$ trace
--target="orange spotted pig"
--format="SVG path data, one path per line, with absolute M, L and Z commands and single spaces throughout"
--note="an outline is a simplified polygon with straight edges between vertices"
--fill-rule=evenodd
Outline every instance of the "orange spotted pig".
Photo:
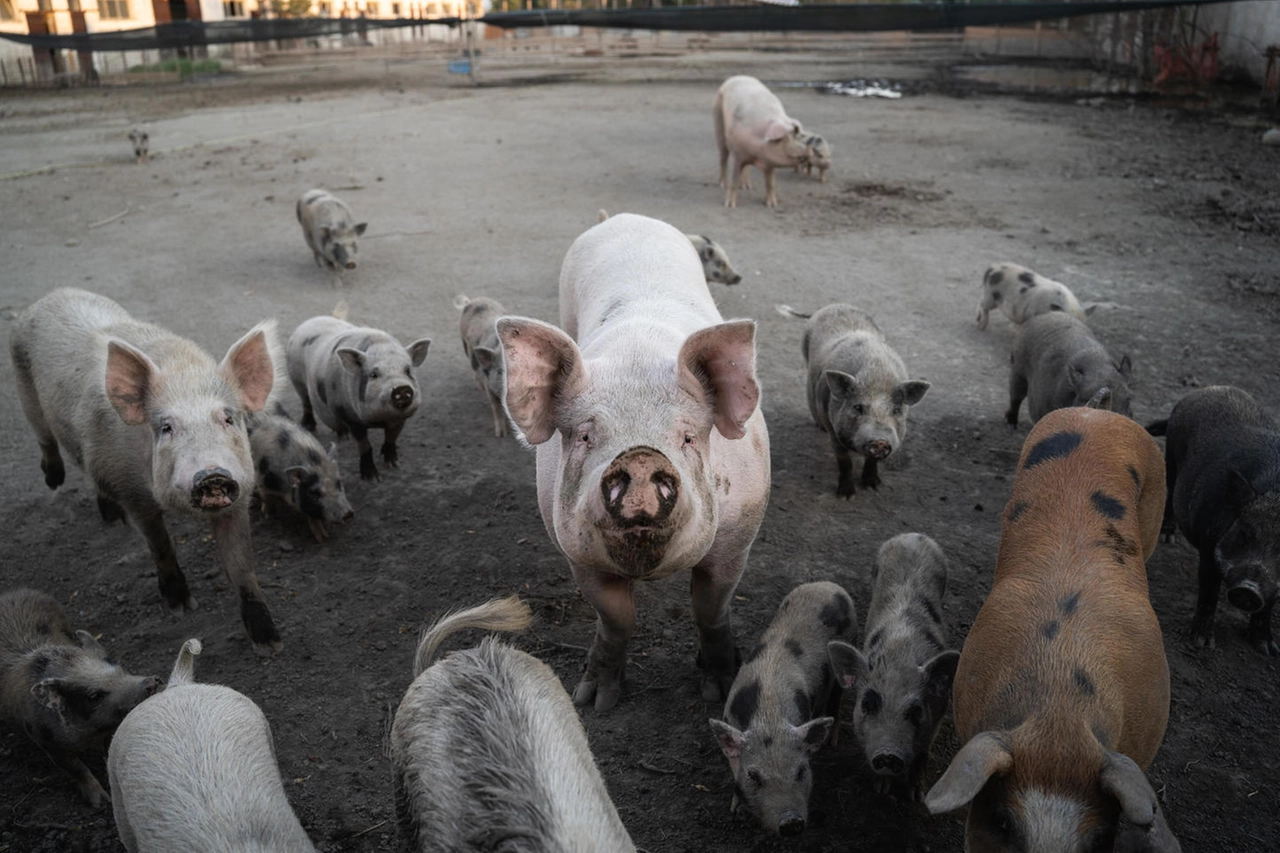
M 1121 815 L 1145 836 L 1150 851 L 1179 851 L 1144 772 L 1159 748 L 1169 715 L 1170 683 L 1160 628 L 1149 601 L 1144 559 L 1152 553 L 1159 537 L 1165 497 L 1164 465 L 1158 446 L 1135 422 L 1112 412 L 1078 407 L 1056 410 L 1040 420 L 1026 439 L 1007 509 L 992 588 L 964 643 L 953 687 L 955 729 L 964 745 L 924 801 L 933 814 L 968 806 L 966 851 L 1111 851 Z

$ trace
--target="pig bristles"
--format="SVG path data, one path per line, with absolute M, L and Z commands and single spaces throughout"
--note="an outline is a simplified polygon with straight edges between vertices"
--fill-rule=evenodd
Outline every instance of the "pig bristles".
M 191 638 L 184 642 L 167 683 L 168 688 L 194 682 L 194 667 L 195 657 L 202 653 L 202 644 L 199 639 Z
M 331 316 L 339 320 L 346 321 L 349 313 L 349 305 L 345 299 L 340 299 L 331 312 Z
M 782 304 L 778 304 L 774 306 L 778 313 L 785 317 L 795 317 L 805 319 L 811 318 L 812 314 L 799 312 L 788 305 Z
M 502 599 L 493 599 L 481 605 L 469 609 L 451 611 L 432 625 L 422 635 L 414 659 L 414 679 L 433 663 L 437 652 L 444 640 L 457 631 L 475 628 L 490 631 L 518 631 L 528 627 L 532 621 L 532 614 L 527 604 L 520 600 L 518 596 L 513 595 Z

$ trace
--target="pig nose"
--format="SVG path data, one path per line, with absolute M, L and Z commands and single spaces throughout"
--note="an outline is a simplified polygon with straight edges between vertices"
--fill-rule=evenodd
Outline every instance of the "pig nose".
M 876 754 L 871 761 L 872 768 L 878 773 L 889 775 L 899 775 L 903 773 L 905 766 L 903 759 L 899 756 L 892 753 L 882 752 Z
M 1241 581 L 1228 589 L 1227 596 L 1228 600 L 1233 606 L 1246 613 L 1254 613 L 1262 609 L 1265 603 L 1264 598 L 1257 582 L 1251 579 Z
M 888 457 L 892 451 L 892 447 L 888 441 L 882 440 L 875 440 L 867 444 L 867 455 L 875 459 L 880 460 Z
M 229 471 L 222 468 L 200 470 L 193 478 L 191 500 L 193 507 L 206 510 L 222 509 L 232 504 L 238 496 L 239 485 Z
M 391 397 L 392 405 L 399 410 L 404 410 L 411 404 L 414 398 L 414 392 L 412 387 L 407 385 L 401 385 L 393 390 Z
M 805 819 L 793 811 L 783 813 L 778 825 L 778 831 L 780 836 L 789 837 L 799 835 L 805 830 Z
M 356 263 L 353 261 L 348 261 L 345 265 L 346 269 L 352 269 L 356 268 Z
M 147 695 L 149 696 L 153 695 L 161 689 L 162 683 L 158 677 L 154 676 L 148 676 L 144 682 L 144 688 Z
M 738 284 L 741 280 L 741 276 L 736 274 L 731 276 L 730 276 L 727 282 L 729 285 Z
M 354 510 L 348 509 L 342 517 L 343 522 L 350 521 L 354 516 Z
M 601 479 L 601 490 L 607 510 L 616 522 L 624 526 L 637 526 L 657 524 L 666 520 L 677 503 L 679 492 L 679 477 L 669 460 L 654 448 L 638 447 L 624 452 L 615 458 Z

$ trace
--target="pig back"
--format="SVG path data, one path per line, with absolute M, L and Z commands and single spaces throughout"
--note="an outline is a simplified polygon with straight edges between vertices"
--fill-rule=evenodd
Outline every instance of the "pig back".
M 1163 512 L 1164 472 L 1158 447 L 1142 428 L 1125 417 L 1101 410 L 1075 408 L 1053 411 L 1038 423 L 1026 440 L 1007 508 L 993 586 L 966 640 L 956 675 L 954 696 L 957 731 L 964 740 L 984 730 L 1012 730 L 1029 721 L 1085 719 L 1104 747 L 1127 754 L 1144 768 L 1156 754 L 1168 718 L 1169 678 L 1159 625 L 1149 602 L 1144 559 L 1155 548 Z

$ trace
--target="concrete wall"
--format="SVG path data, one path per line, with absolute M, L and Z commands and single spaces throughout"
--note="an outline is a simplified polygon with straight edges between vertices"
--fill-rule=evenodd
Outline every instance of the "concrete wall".
M 1219 65 L 1244 68 L 1257 83 L 1262 83 L 1266 64 L 1265 51 L 1268 46 L 1280 44 L 1280 3 L 1273 0 L 1245 0 L 1241 2 L 1216 4 L 1201 8 L 1199 12 L 1198 26 L 1205 33 L 1218 32 L 1220 46 Z

